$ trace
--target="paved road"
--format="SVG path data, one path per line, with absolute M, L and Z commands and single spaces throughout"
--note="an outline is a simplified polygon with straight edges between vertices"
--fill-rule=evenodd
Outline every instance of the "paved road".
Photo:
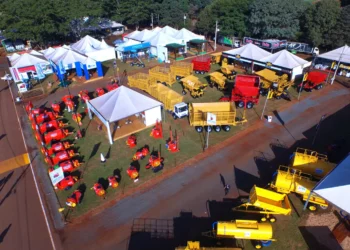
M 9 250 L 50 250 L 52 247 L 42 211 L 34 184 L 33 177 L 28 165 L 0 174 L 0 249 Z M 0 162 L 22 154 L 26 153 L 19 124 L 16 115 L 10 92 L 5 81 L 0 80 Z M 6 69 L 3 59 L 0 63 L 0 76 L 3 76 Z
M 260 123 L 235 137 L 224 149 L 166 180 L 154 188 L 144 193 L 127 198 L 96 216 L 89 218 L 80 225 L 70 225 L 63 231 L 61 236 L 65 249 L 121 249 L 162 249 L 159 240 L 156 246 L 147 246 L 151 238 L 147 236 L 134 239 L 129 243 L 131 229 L 135 218 L 156 218 L 165 220 L 156 222 L 160 225 L 171 223 L 173 217 L 178 217 L 181 210 L 191 210 L 194 216 L 203 217 L 208 216 L 208 200 L 214 200 L 221 201 L 225 198 L 232 199 L 242 195 L 246 195 L 253 184 L 266 185 L 275 169 L 280 164 L 287 164 L 291 150 L 284 150 L 297 145 L 310 145 L 315 130 L 308 130 L 315 125 L 323 114 L 330 115 L 349 105 L 350 91 L 339 85 L 335 85 L 322 92 L 315 92 L 301 102 L 274 116 L 272 123 Z M 222 180 L 231 185 L 231 192 L 225 197 Z M 191 231 L 188 225 L 183 225 L 182 231 L 190 237 Z M 322 136 L 327 140 L 327 132 L 325 128 Z M 325 145 L 318 144 L 321 148 L 314 148 L 323 151 Z M 331 124 L 329 128 L 336 129 L 336 125 Z M 344 123 L 350 124 L 349 118 Z M 156 223 L 150 219 L 148 223 Z M 219 214 L 224 212 L 220 210 Z M 172 249 L 164 247 L 163 249 Z

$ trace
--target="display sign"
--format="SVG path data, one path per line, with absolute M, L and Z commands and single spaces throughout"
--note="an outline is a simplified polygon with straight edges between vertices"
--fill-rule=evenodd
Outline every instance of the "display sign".
M 246 44 L 251 43 L 258 46 L 259 47 L 269 49 L 274 49 L 285 48 L 287 43 L 287 41 L 285 40 L 278 40 L 274 41 L 268 40 L 260 40 L 247 37 L 244 37 L 243 40 L 243 44 Z
M 297 186 L 297 191 L 301 193 L 305 193 L 306 192 L 306 188 L 300 185 Z
M 151 47 L 151 44 L 148 42 L 144 43 L 134 45 L 128 46 L 127 46 L 123 48 L 123 52 L 127 52 L 136 50 L 136 51 L 138 50 L 147 49 Z
M 40 80 L 45 78 L 45 74 L 44 74 L 40 64 L 36 64 L 35 67 L 37 75 Z
M 209 113 L 208 111 L 207 116 L 207 124 L 210 125 L 216 125 L 216 115 L 212 113 Z
M 271 62 L 267 62 L 266 65 L 266 67 L 272 67 L 272 63 Z
M 62 167 L 60 167 L 56 169 L 49 173 L 50 178 L 53 185 L 54 186 L 55 186 L 61 181 L 64 179 L 64 173 Z
M 17 86 L 19 93 L 23 93 L 28 91 L 26 84 L 21 82 L 22 83 L 17 83 Z

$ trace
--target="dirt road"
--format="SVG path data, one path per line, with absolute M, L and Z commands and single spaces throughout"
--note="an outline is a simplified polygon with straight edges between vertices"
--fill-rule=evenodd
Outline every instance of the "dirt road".
M 147 239 L 132 240 L 129 246 L 129 239 L 134 218 L 147 218 L 170 219 L 177 217 L 182 210 L 190 210 L 196 217 L 207 217 L 209 212 L 207 208 L 207 201 L 214 200 L 220 201 L 224 198 L 232 199 L 247 194 L 254 183 L 263 186 L 269 181 L 278 164 L 287 164 L 290 153 L 298 145 L 310 147 L 314 134 L 314 130 L 308 130 L 319 122 L 321 116 L 325 114 L 328 116 L 349 105 L 350 91 L 339 85 L 335 85 L 324 92 L 314 93 L 307 98 L 284 111 L 274 114 L 273 123 L 261 122 L 234 137 L 224 149 L 194 165 L 188 167 L 176 175 L 164 181 L 153 189 L 141 194 L 137 194 L 121 201 L 113 207 L 96 216 L 89 218 L 80 225 L 69 225 L 61 234 L 65 249 L 75 249 L 79 248 L 90 249 L 172 249 L 146 246 Z M 232 186 L 228 196 L 224 196 L 223 181 Z M 316 142 L 321 148 L 319 141 L 321 136 L 327 139 L 327 131 L 323 130 L 323 135 L 319 132 Z M 349 118 L 346 122 L 350 125 Z

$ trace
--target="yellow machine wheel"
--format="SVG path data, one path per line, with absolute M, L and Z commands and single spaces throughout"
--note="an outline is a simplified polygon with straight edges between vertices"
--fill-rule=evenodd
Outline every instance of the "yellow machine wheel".
M 326 210 L 328 207 L 328 205 L 319 205 L 319 206 L 322 210 Z
M 276 218 L 275 217 L 271 217 L 270 216 L 269 221 L 272 223 L 276 222 Z
M 261 222 L 266 222 L 267 220 L 267 218 L 266 217 L 262 217 L 261 220 Z
M 310 211 L 316 211 L 317 209 L 318 208 L 314 205 L 309 205 L 308 208 Z
M 255 243 L 255 246 L 254 244 L 255 249 L 261 249 L 262 247 L 263 246 L 259 243 Z

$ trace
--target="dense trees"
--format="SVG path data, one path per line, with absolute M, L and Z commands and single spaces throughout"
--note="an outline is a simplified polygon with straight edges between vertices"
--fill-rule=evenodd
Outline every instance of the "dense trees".
M 309 0 L 177 0 L 99 0 L 1 0 L 0 5 L 0 30 L 4 30 L 5 36 L 12 39 L 20 38 L 29 39 L 44 44 L 54 40 L 61 40 L 69 36 L 73 36 L 78 40 L 82 35 L 82 30 L 84 26 L 92 24 L 102 18 L 108 18 L 124 24 L 131 28 L 150 28 L 152 13 L 154 18 L 153 25 L 168 25 L 178 28 L 185 27 L 207 35 L 214 35 L 216 20 L 219 24 L 220 36 L 237 36 L 242 37 L 247 35 L 258 38 L 283 38 L 291 40 L 302 40 L 317 46 L 323 46 L 330 47 L 337 46 L 350 42 L 350 11 L 349 0 L 321 0 L 317 1 Z M 184 14 L 186 18 L 184 23 Z

